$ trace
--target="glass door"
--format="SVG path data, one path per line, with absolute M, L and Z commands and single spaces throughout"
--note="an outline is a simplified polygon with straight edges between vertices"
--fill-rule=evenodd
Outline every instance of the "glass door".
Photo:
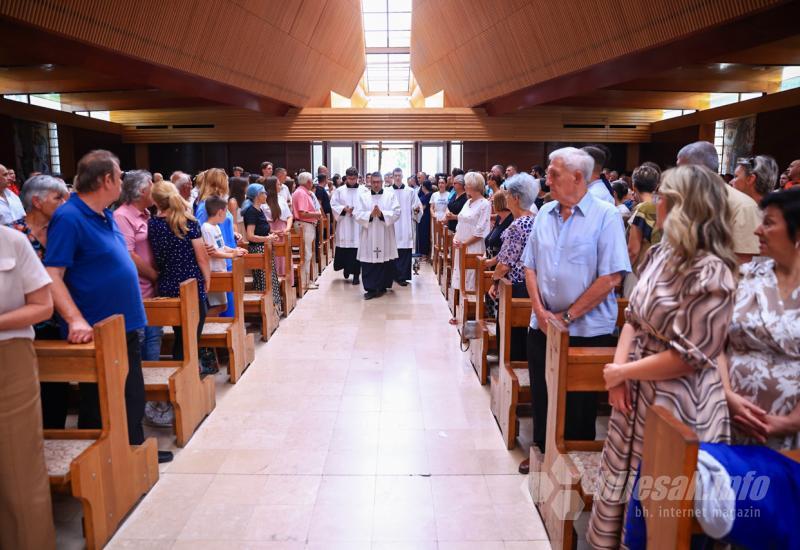
M 344 175 L 347 168 L 355 165 L 354 158 L 354 152 L 355 148 L 353 142 L 328 142 L 328 157 L 330 164 L 329 169 L 331 174 L 337 173 Z

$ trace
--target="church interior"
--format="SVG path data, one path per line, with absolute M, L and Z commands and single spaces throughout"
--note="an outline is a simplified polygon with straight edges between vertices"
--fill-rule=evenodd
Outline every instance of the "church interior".
M 4 0 L 0 5 L 0 353 L 0 549 L 174 549 L 532 550 L 585 548 L 800 547 L 800 418 L 800 59 L 800 2 L 791 0 L 185 0 Z

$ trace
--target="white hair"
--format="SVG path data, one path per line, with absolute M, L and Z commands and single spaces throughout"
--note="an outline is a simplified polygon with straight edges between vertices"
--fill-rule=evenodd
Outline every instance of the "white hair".
M 41 174 L 30 178 L 23 184 L 20 196 L 25 212 L 30 212 L 33 208 L 33 197 L 37 197 L 41 200 L 45 199 L 49 193 L 54 192 L 58 193 L 62 197 L 69 197 L 69 190 L 63 180 L 54 177 L 50 175 Z
M 564 163 L 565 167 L 571 171 L 578 171 L 582 173 L 586 182 L 589 183 L 594 167 L 595 161 L 589 154 L 582 150 L 572 147 L 566 147 L 553 151 L 548 157 L 551 164 L 554 160 L 559 159 Z
M 678 152 L 677 159 L 683 164 L 689 164 L 705 166 L 717 174 L 719 171 L 719 158 L 718 153 L 714 145 L 707 141 L 697 141 L 685 146 Z
M 170 180 L 179 190 L 187 185 L 191 187 L 192 184 L 191 177 L 187 174 L 181 171 L 175 171 L 170 175 Z
M 478 172 L 468 172 L 464 177 L 464 182 L 465 190 L 468 186 L 473 189 L 482 195 L 485 190 L 485 180 L 483 176 Z
M 152 183 L 152 176 L 150 172 L 145 170 L 135 170 L 126 172 L 122 184 L 120 198 L 121 204 L 129 204 L 138 201 L 141 197 L 145 188 Z
M 297 177 L 297 181 L 298 185 L 305 186 L 305 184 L 311 181 L 313 181 L 313 177 L 311 173 L 307 172 L 301 172 Z
M 512 176 L 505 181 L 504 186 L 506 191 L 509 195 L 518 199 L 521 208 L 525 210 L 530 210 L 534 203 L 540 190 L 540 185 L 539 180 L 527 173 L 523 172 Z

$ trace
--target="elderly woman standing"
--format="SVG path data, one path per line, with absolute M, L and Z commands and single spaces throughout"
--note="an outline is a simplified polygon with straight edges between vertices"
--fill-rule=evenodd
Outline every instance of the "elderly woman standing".
M 453 240 L 454 251 L 462 246 L 467 254 L 483 254 L 485 250 L 485 237 L 489 234 L 490 228 L 491 206 L 488 200 L 484 198 L 485 184 L 483 176 L 477 172 L 469 172 L 464 177 L 465 201 L 457 217 L 458 222 Z M 460 289 L 459 264 L 459 254 L 453 253 L 453 288 Z M 475 270 L 471 269 L 465 273 L 465 290 L 473 290 L 475 286 Z M 451 319 L 449 324 L 456 324 L 456 319 Z
M 37 369 L 37 357 L 33 347 L 34 331 L 32 325 L 50 318 L 53 313 L 53 299 L 51 293 L 51 279 L 24 236 L 10 228 L 0 226 L 0 286 L 3 290 L 3 298 L 0 302 L 0 411 L 0 441 L 4 442 L 0 450 L 0 548 L 28 549 L 55 548 L 55 539 L 48 474 L 45 462 Z
M 31 178 L 24 184 L 20 198 L 26 213 L 25 218 L 10 226 L 24 233 L 40 261 L 44 259 L 47 245 L 48 227 L 53 214 L 69 197 L 69 191 L 63 180 L 47 175 L 39 175 Z M 41 394 L 43 425 L 44 429 L 63 429 L 67 419 L 69 383 L 46 382 L 41 384 Z M 34 325 L 35 337 L 39 340 L 57 340 L 62 338 L 57 318 L 55 315 Z
M 601 459 L 599 484 L 588 529 L 587 540 L 595 548 L 618 548 L 624 538 L 623 525 L 630 487 L 641 462 L 646 413 L 651 405 L 662 405 L 705 442 L 726 443 L 730 442 L 730 422 L 721 372 L 716 361 L 723 352 L 734 307 L 735 282 L 733 272 L 737 265 L 731 232 L 732 211 L 727 198 L 725 182 L 705 166 L 689 165 L 666 171 L 661 181 L 657 215 L 658 226 L 663 227 L 664 236 L 660 245 L 652 247 L 641 265 L 640 280 L 632 294 L 613 362 L 604 367 L 604 377 L 612 409 Z
M 767 194 L 760 203 L 765 216 L 755 235 L 759 237 L 761 257 L 741 266 L 733 319 L 729 331 L 727 352 L 730 382 L 726 395 L 735 427 L 734 438 L 738 444 L 765 444 L 777 450 L 800 449 L 800 189 Z

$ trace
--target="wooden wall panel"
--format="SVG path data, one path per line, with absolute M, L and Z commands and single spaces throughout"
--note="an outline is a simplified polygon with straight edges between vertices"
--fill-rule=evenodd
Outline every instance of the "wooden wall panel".
M 51 33 L 162 68 L 166 67 L 296 106 L 319 105 L 331 90 L 349 97 L 363 74 L 365 66 L 363 31 L 359 0 L 189 0 L 170 2 L 155 0 L 135 0 L 124 2 L 85 0 L 54 1 L 48 0 L 9 0 L 0 4 L 0 16 Z
M 463 143 L 463 169 L 487 170 L 497 163 L 505 167 L 509 164 L 515 164 L 520 171 L 530 172 L 531 168 L 535 165 L 547 166 L 549 153 L 559 148 L 569 146 L 581 147 L 590 144 L 583 142 L 551 142 L 477 141 Z M 626 169 L 628 144 L 620 143 L 604 143 L 611 151 L 610 168 L 621 171 Z
M 642 144 L 640 148 L 640 159 L 642 162 L 647 161 L 657 162 L 663 169 L 675 166 L 677 154 L 682 147 L 699 139 L 699 126 L 695 125 L 668 131 L 655 133 L 652 134 L 650 143 Z
M 780 171 L 784 171 L 793 160 L 800 158 L 800 150 L 797 143 L 796 130 L 800 125 L 800 106 L 773 111 L 758 114 L 756 120 L 756 132 L 753 151 L 755 155 L 764 154 L 773 156 L 778 163 Z
M 546 106 L 507 116 L 488 117 L 484 111 L 477 109 L 427 109 L 423 110 L 343 109 L 306 109 L 290 112 L 286 117 L 269 117 L 241 109 L 225 108 L 170 109 L 112 112 L 112 120 L 123 125 L 125 141 L 140 143 L 198 141 L 216 142 L 257 141 L 325 141 L 406 140 L 525 141 L 642 142 L 649 141 L 650 124 L 661 117 L 661 110 L 589 109 Z M 210 125 L 214 128 L 177 128 L 173 126 Z M 167 126 L 167 129 L 154 129 L 147 126 Z
M 412 70 L 426 96 L 444 88 L 454 105 L 475 106 L 493 98 L 635 52 L 654 47 L 783 3 L 782 0 L 743 0 L 732 2 L 713 0 L 598 0 L 591 2 L 583 0 L 509 0 L 493 2 L 486 0 L 415 0 L 412 16 Z

